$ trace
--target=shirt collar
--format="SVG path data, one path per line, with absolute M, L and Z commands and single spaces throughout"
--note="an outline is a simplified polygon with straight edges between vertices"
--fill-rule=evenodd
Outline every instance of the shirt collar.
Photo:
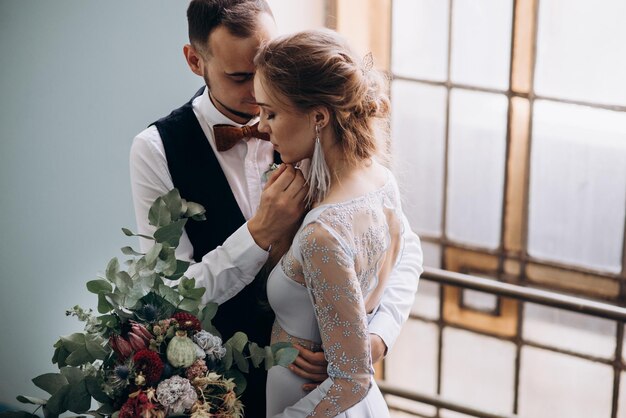
M 211 128 L 217 124 L 227 124 L 239 127 L 246 125 L 252 125 L 258 122 L 259 118 L 257 117 L 253 118 L 245 124 L 241 124 L 233 121 L 218 110 L 209 97 L 209 89 L 205 87 L 203 94 L 196 98 L 193 103 L 193 106 L 200 115 Z

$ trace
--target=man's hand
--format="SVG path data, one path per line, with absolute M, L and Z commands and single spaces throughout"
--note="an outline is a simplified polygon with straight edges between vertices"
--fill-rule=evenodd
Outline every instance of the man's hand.
M 308 392 L 314 389 L 328 377 L 327 372 L 327 362 L 323 352 L 313 352 L 301 346 L 294 344 L 294 348 L 298 350 L 299 354 L 295 361 L 289 367 L 290 370 L 297 375 L 312 382 L 303 385 L 303 390 Z
M 268 181 L 262 193 L 259 207 L 256 213 L 248 222 L 248 228 L 255 242 L 262 248 L 267 250 L 270 246 L 275 244 L 291 232 L 295 226 L 298 226 L 305 209 L 305 199 L 307 190 L 302 172 L 287 164 L 282 164 L 272 175 Z
M 375 334 L 370 334 L 371 353 L 372 363 L 373 364 L 377 363 L 383 359 L 386 353 L 387 349 L 386 345 L 383 340 L 379 335 Z

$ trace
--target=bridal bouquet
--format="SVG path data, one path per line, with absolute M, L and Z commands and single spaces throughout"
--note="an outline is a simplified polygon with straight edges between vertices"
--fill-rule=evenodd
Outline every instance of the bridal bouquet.
M 103 277 L 87 282 L 87 289 L 98 296 L 97 315 L 78 306 L 67 311 L 67 315 L 75 316 L 86 324 L 83 332 L 62 337 L 56 342 L 52 362 L 58 365 L 60 373 L 47 373 L 33 379 L 34 384 L 51 395 L 47 400 L 18 395 L 18 401 L 43 408 L 45 417 L 56 417 L 68 410 L 78 414 L 116 418 L 153 417 L 157 418 L 186 414 L 193 418 L 216 417 L 243 417 L 243 407 L 239 399 L 246 386 L 244 374 L 251 366 L 269 368 L 276 364 L 286 366 L 296 358 L 297 352 L 290 344 L 280 343 L 263 348 L 250 341 L 244 333 L 238 332 L 224 343 L 211 322 L 217 311 L 217 304 L 209 304 L 201 309 L 200 302 L 205 289 L 195 287 L 195 279 L 183 276 L 190 263 L 176 259 L 175 254 L 184 226 L 190 218 L 198 221 L 204 219 L 204 208 L 199 204 L 185 201 L 175 189 L 154 201 L 149 213 L 149 222 L 157 229 L 152 237 L 136 234 L 124 228 L 124 234 L 153 240 L 154 244 L 146 254 L 140 253 L 129 247 L 122 248 L 122 253 L 131 257 L 122 267 L 116 257 L 110 261 Z M 32 413 L 0 413 L 0 417 L 33 417 Z M 98 402 L 99 407 L 91 411 L 92 399 Z M 172 286 L 171 280 L 179 284 Z

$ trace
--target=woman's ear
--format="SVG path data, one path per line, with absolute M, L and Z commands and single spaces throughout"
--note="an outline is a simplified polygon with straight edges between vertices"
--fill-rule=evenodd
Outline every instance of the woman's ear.
M 192 72 L 197 75 L 202 77 L 204 74 L 204 62 L 201 55 L 198 52 L 193 46 L 189 44 L 185 44 L 183 48 L 183 52 L 187 63 Z
M 314 123 L 322 128 L 326 127 L 330 122 L 330 113 L 328 109 L 325 107 L 321 106 L 319 107 L 314 109 L 313 111 L 314 119 Z

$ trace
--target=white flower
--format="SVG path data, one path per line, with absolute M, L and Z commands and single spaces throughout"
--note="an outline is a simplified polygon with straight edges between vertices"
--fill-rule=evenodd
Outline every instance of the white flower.
M 156 392 L 157 400 L 168 409 L 168 414 L 182 414 L 186 409 L 190 409 L 197 400 L 197 395 L 195 390 L 188 379 L 183 378 L 179 376 L 174 376 L 159 383 Z
M 221 338 L 203 330 L 196 333 L 193 338 L 194 342 L 213 360 L 218 360 L 224 357 L 226 353 L 226 348 L 223 347 Z

